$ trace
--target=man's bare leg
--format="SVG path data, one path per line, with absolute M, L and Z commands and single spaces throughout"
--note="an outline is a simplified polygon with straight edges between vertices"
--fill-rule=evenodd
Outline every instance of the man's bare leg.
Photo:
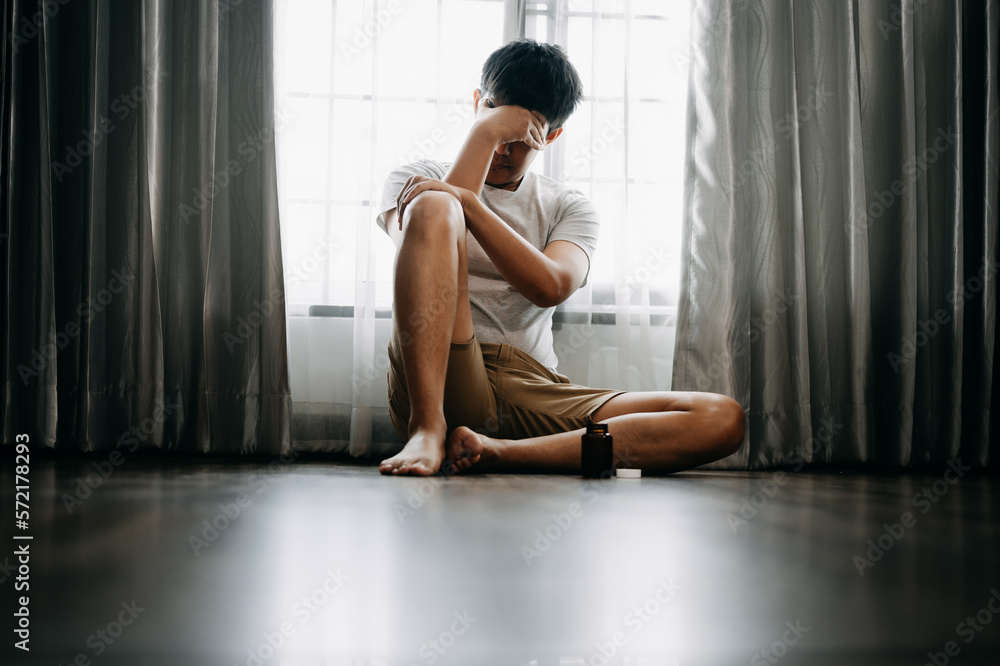
M 609 423 L 609 433 L 614 436 L 615 466 L 641 468 L 646 474 L 665 474 L 690 468 L 722 458 L 738 450 L 744 438 L 744 412 L 737 402 L 725 396 L 708 393 L 673 392 L 636 392 L 615 396 L 593 414 L 594 421 Z M 586 429 L 521 440 L 501 440 L 489 438 L 463 427 L 453 431 L 447 450 L 447 457 L 460 471 L 474 467 L 478 470 L 565 473 L 580 473 L 581 437 Z
M 444 458 L 446 425 L 443 407 L 444 388 L 451 342 L 468 342 L 473 336 L 467 284 L 466 231 L 462 207 L 452 195 L 441 192 L 423 192 L 405 207 L 402 238 L 397 251 L 394 273 L 394 323 L 410 401 L 409 439 L 401 452 L 383 461 L 379 468 L 381 473 L 427 475 L 437 472 Z

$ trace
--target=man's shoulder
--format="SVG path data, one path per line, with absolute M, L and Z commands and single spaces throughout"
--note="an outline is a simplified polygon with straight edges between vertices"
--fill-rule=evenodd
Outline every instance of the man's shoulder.
M 451 163 L 444 163 L 429 159 L 422 159 L 417 161 L 404 164 L 398 166 L 393 170 L 398 173 L 410 175 L 419 175 L 432 178 L 441 179 L 446 175 Z

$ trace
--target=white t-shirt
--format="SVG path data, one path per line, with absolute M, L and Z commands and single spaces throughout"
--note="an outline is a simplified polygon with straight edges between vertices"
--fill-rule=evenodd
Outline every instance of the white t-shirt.
M 580 246 L 591 261 L 597 240 L 599 225 L 594 207 L 583 194 L 555 180 L 529 171 L 516 190 L 510 191 L 485 185 L 481 194 L 484 204 L 541 252 L 550 241 L 565 240 Z M 467 236 L 469 294 L 474 331 L 480 342 L 510 344 L 526 352 L 548 368 L 555 370 L 557 365 L 552 338 L 552 314 L 555 308 L 541 308 L 531 303 L 511 286 L 501 275 L 470 231 Z M 384 213 L 396 207 L 396 199 L 407 179 L 414 174 L 442 180 L 452 164 L 422 160 L 393 170 L 387 178 L 376 223 L 385 231 Z

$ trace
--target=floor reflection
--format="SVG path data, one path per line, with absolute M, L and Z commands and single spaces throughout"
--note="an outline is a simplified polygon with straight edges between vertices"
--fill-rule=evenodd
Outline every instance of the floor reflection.
M 91 459 L 34 460 L 32 465 L 31 580 L 32 643 L 49 663 L 69 663 L 81 655 L 95 663 L 216 663 L 237 664 L 324 663 L 446 664 L 491 663 L 746 663 L 780 654 L 783 663 L 919 663 L 954 640 L 966 663 L 989 662 L 1000 649 L 1000 621 L 959 636 L 956 626 L 988 605 L 999 584 L 996 477 L 968 473 L 949 477 L 942 471 L 914 474 L 692 472 L 663 479 L 585 481 L 574 477 L 498 476 L 409 479 L 379 477 L 374 467 L 299 461 L 268 472 L 265 464 L 134 458 L 104 476 Z M 13 475 L 9 464 L 2 473 L 5 506 L 13 506 Z M 14 604 L 13 576 L 6 574 L 0 585 L 9 608 Z M 2 663 L 19 663 L 7 644 Z M 131 606 L 133 622 L 119 622 Z M 0 535 L 13 543 L 9 524 Z

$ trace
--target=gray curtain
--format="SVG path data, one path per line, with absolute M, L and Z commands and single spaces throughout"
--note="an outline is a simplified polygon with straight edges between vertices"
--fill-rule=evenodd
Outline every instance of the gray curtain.
M 38 446 L 91 451 L 118 447 L 228 453 L 284 453 L 290 448 L 290 411 L 274 153 L 272 7 L 268 0 L 182 1 L 177 0 L 37 2 L 17 0 L 5 9 L 2 269 L 6 278 L 3 291 L 3 438 L 7 445 L 23 432 Z
M 857 0 L 698 0 L 694 3 L 683 268 L 673 388 L 724 392 L 740 401 L 748 415 L 748 436 L 741 450 L 715 467 L 756 468 L 814 463 L 862 463 L 908 467 L 960 458 L 963 464 L 995 465 L 1000 449 L 996 347 L 998 191 L 997 70 L 998 0 L 861 1 Z

